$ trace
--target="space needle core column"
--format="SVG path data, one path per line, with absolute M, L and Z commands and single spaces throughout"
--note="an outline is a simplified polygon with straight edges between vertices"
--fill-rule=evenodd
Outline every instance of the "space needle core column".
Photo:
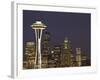
M 35 66 L 37 66 L 37 68 L 41 68 L 42 63 L 41 58 L 41 40 L 43 28 L 44 29 L 48 26 L 44 25 L 41 21 L 37 21 L 31 25 L 32 29 L 36 30 L 35 31 L 36 43 L 36 51 L 35 62 Z

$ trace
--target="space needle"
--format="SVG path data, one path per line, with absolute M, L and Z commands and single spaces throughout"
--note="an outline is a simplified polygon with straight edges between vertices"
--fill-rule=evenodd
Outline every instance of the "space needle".
M 36 45 L 36 49 L 35 62 L 35 67 L 40 68 L 41 68 L 42 64 L 41 55 L 41 42 L 42 32 L 47 26 L 40 21 L 37 21 L 35 22 L 31 25 L 32 29 L 36 30 L 35 31 Z

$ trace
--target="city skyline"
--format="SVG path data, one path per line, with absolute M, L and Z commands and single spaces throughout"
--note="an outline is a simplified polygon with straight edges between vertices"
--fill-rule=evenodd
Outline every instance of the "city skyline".
M 91 44 L 90 45 L 91 41 L 91 33 L 90 28 L 91 30 L 90 21 L 91 15 L 86 13 L 78 13 L 62 12 L 58 12 L 42 11 L 37 11 L 23 10 L 23 39 L 24 45 L 25 47 L 25 42 L 30 41 L 34 41 L 35 43 L 35 39 L 34 32 L 31 30 L 30 25 L 37 20 L 40 20 L 41 21 L 49 27 L 45 30 L 44 29 L 43 35 L 45 31 L 47 31 L 51 33 L 51 43 L 53 44 L 57 44 L 62 43 L 65 37 L 69 37 L 67 38 L 71 40 L 72 47 L 74 51 L 76 47 L 78 47 L 82 48 L 82 51 L 88 55 L 88 58 L 90 58 L 91 52 L 90 48 Z
M 36 57 L 37 52 L 37 48 L 38 50 L 36 43 L 32 41 L 30 41 L 26 42 L 25 49 L 25 54 L 23 56 L 23 69 L 34 69 L 47 68 L 51 68 L 66 67 L 78 67 L 85 66 L 89 66 L 91 65 L 90 61 L 91 63 L 90 59 L 88 59 L 86 54 L 82 52 L 82 49 L 80 48 L 75 48 L 76 52 L 74 54 L 72 48 L 72 47 L 70 43 L 71 41 L 67 39 L 69 38 L 65 38 L 63 43 L 61 45 L 57 44 L 55 45 L 54 43 L 52 46 L 50 38 L 50 34 L 49 32 L 45 32 L 45 33 L 42 38 L 43 38 L 43 40 L 41 46 L 42 50 L 41 48 L 41 57 L 38 58 L 41 58 L 41 63 L 41 67 L 39 67 L 40 65 L 35 64 L 35 60 L 38 62 L 40 59 L 38 60 L 36 60 L 37 56 Z

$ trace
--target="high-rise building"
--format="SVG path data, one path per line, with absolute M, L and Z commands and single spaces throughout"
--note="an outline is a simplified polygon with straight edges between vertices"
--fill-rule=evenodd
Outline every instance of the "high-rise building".
M 72 61 L 71 63 L 72 60 L 71 59 L 72 54 L 72 50 L 70 42 L 68 39 L 69 38 L 65 38 L 62 48 L 61 57 L 61 66 L 63 67 L 67 67 L 71 66 Z
M 52 59 L 54 63 L 53 65 L 55 65 L 55 67 L 60 67 L 61 61 L 61 45 L 54 45 L 52 56 Z
M 30 69 L 34 68 L 35 60 L 35 52 L 36 54 L 35 47 L 35 43 L 33 42 L 26 42 L 25 51 L 23 65 L 24 69 Z
M 81 66 L 82 64 L 81 52 L 81 48 L 76 48 L 76 60 L 77 66 Z
M 45 32 L 43 36 L 42 45 L 42 59 L 41 57 L 42 61 L 42 68 L 46 68 L 50 66 L 48 66 L 49 62 L 48 64 L 49 60 L 49 55 L 51 51 L 50 50 L 50 33 L 49 32 Z
M 76 62 L 75 55 L 73 54 L 71 54 L 71 61 L 70 66 L 72 67 L 76 66 Z
M 82 59 L 81 60 L 82 64 L 80 65 L 84 66 L 88 66 L 87 61 L 88 63 L 86 54 L 83 54 L 82 52 L 81 57 Z
M 56 67 L 55 60 L 54 61 L 55 57 L 54 58 L 55 54 L 54 56 L 54 50 L 52 48 L 51 52 L 48 57 L 49 61 L 48 59 L 48 66 L 49 68 L 53 68 Z

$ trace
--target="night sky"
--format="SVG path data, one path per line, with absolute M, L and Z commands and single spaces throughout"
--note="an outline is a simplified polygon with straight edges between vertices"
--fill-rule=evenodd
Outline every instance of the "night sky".
M 47 31 L 51 33 L 51 42 L 54 44 L 59 44 L 63 43 L 63 42 L 66 36 L 71 42 L 71 44 L 74 51 L 76 47 L 77 48 L 81 48 L 83 53 L 86 53 L 88 56 L 89 58 L 91 50 L 90 47 L 91 49 L 91 24 L 90 26 L 91 22 L 91 14 L 87 13 L 80 13 L 64 12 L 59 12 L 43 11 L 37 11 L 23 10 L 23 38 L 24 48 L 25 46 L 25 42 L 30 41 L 34 41 L 35 43 L 35 34 L 33 29 L 29 26 L 36 21 L 42 21 L 47 27 L 43 32 Z

